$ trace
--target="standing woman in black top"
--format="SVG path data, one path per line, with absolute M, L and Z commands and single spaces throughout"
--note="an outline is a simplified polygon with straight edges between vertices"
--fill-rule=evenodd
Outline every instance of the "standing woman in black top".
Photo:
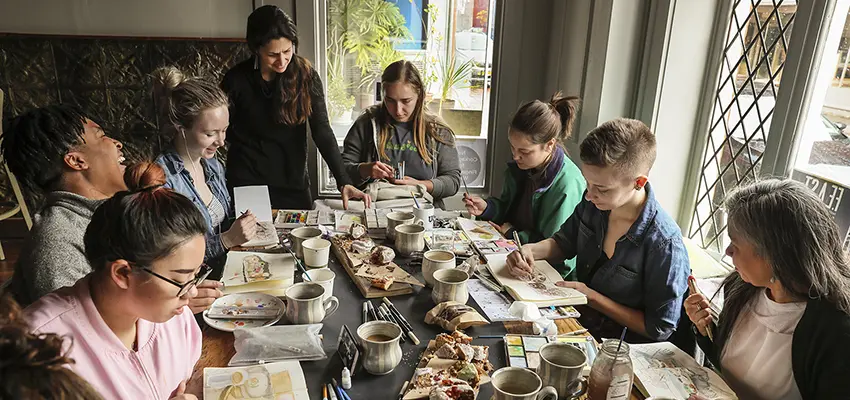
M 329 123 L 321 79 L 317 72 L 305 58 L 295 54 L 298 43 L 296 27 L 292 19 L 276 6 L 268 5 L 256 9 L 248 18 L 246 40 L 254 56 L 236 65 L 227 72 L 221 85 L 230 98 L 230 124 L 227 134 L 229 145 L 226 178 L 229 188 L 248 185 L 268 185 L 272 207 L 282 209 L 312 209 L 312 203 L 307 165 L 307 123 L 311 129 L 313 140 L 337 182 L 345 207 L 350 198 L 364 199 L 368 208 L 371 202 L 369 197 L 353 186 L 345 172 L 337 143 Z

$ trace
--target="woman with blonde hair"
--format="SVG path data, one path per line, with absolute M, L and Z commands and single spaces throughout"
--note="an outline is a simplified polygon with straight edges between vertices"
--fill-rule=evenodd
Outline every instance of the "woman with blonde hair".
M 425 105 L 425 89 L 419 72 L 410 61 L 400 60 L 389 65 L 381 75 L 382 102 L 366 110 L 355 122 L 346 136 L 342 157 L 350 179 L 361 188 L 371 181 L 383 179 L 398 185 L 423 185 L 433 198 L 435 207 L 443 207 L 443 198 L 456 194 L 460 186 L 460 165 L 453 131 L 441 119 L 427 111 Z M 405 166 L 405 176 L 396 176 L 396 166 L 403 162 Z

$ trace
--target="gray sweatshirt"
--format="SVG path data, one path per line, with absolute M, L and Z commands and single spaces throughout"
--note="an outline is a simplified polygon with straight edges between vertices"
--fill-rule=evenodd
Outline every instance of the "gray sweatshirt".
M 430 137 L 428 150 L 432 158 L 432 164 L 426 165 L 414 148 L 406 152 L 409 156 L 414 154 L 422 166 L 407 161 L 406 174 L 416 179 L 432 181 L 433 185 L 432 195 L 435 200 L 435 206 L 443 207 L 442 199 L 456 194 L 460 186 L 460 168 L 458 152 L 455 146 L 444 144 Z M 359 164 L 376 161 L 378 157 L 372 120 L 367 113 L 363 113 L 355 122 L 349 131 L 345 139 L 342 157 L 345 168 L 352 182 L 361 189 L 371 180 L 360 177 Z M 406 125 L 400 124 L 397 129 L 394 125 L 392 131 L 394 137 L 388 141 L 388 145 L 396 148 L 386 149 L 389 156 L 399 152 L 398 146 L 407 147 L 413 145 L 406 138 L 412 136 Z M 454 143 L 454 135 L 447 129 L 440 129 L 437 133 L 449 143 Z M 429 176 L 415 176 L 427 171 Z M 390 165 L 394 167 L 393 161 L 398 160 L 390 160 Z
M 22 306 L 28 305 L 44 295 L 64 286 L 71 286 L 79 279 L 91 272 L 92 268 L 85 255 L 83 237 L 95 210 L 104 200 L 91 200 L 71 192 L 57 191 L 49 194 L 42 211 L 34 217 L 34 224 L 16 267 L 10 288 Z

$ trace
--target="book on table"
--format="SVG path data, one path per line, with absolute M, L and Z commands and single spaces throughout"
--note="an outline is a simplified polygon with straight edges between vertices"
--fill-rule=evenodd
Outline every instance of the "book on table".
M 276 296 L 282 296 L 284 291 L 294 283 L 295 264 L 293 258 L 290 254 L 274 253 L 262 253 L 235 251 L 229 251 L 221 281 L 224 285 L 222 291 L 226 294 L 252 292 L 260 292 Z
M 561 276 L 546 260 L 539 260 L 535 262 L 534 271 L 526 277 L 520 278 L 515 277 L 510 273 L 506 261 L 507 257 L 490 256 L 488 260 L 487 267 L 491 274 L 515 300 L 535 303 L 538 307 L 559 306 L 567 306 L 587 304 L 587 299 L 585 295 L 575 289 L 556 286 L 555 283 L 562 280 Z
M 635 378 L 635 386 L 646 396 L 651 396 L 661 398 L 687 398 L 693 394 L 698 394 L 709 400 L 734 400 L 738 398 L 721 377 L 715 372 L 698 364 L 692 357 L 671 343 L 667 342 L 645 344 L 630 344 L 630 358 L 632 359 Z
M 204 381 L 203 398 L 224 400 L 269 399 L 309 400 L 309 396 L 306 381 L 299 361 L 285 361 L 242 367 L 210 368 L 204 368 Z

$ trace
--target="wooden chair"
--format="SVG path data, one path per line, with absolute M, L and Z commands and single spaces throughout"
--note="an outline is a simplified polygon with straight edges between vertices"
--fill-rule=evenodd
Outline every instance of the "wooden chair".
M 1 213 L 0 214 L 0 221 L 8 219 L 20 213 L 24 218 L 28 231 L 32 226 L 32 220 L 21 189 L 16 179 L 9 169 L 4 159 L 2 161 L 2 165 L 6 173 L 15 197 L 15 204 L 9 209 Z M 0 122 L 2 120 L 4 93 L 0 89 Z M 2 246 L 0 242 L 0 262 L 6 259 Z M 2 141 L 2 123 L 0 123 L 0 141 Z

